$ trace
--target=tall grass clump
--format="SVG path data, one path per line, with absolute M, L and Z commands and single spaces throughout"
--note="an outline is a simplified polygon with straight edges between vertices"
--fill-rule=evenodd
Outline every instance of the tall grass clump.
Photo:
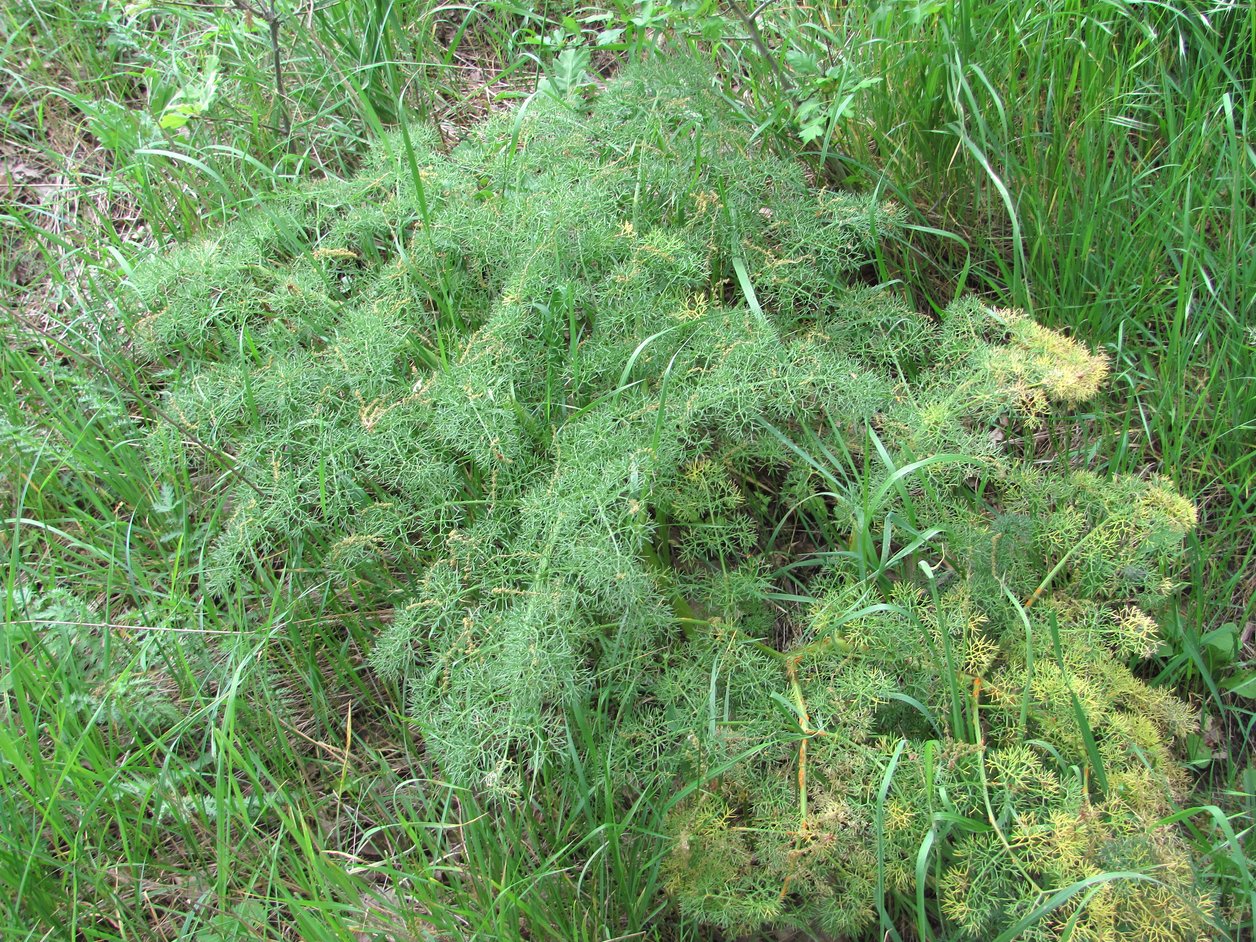
M 1222 930 L 1251 898 L 1247 870 L 1217 876 L 1200 844 L 1238 842 L 1226 819 L 1192 807 L 1180 747 L 1198 723 L 1191 706 L 1142 679 L 1136 667 L 1157 650 L 1197 511 L 1166 478 L 1096 473 L 1028 459 L 1006 444 L 1084 406 L 1109 382 L 1110 359 L 1014 310 L 961 295 L 929 317 L 876 274 L 888 240 L 906 238 L 909 211 L 879 194 L 813 188 L 801 164 L 771 155 L 689 59 L 662 58 L 632 69 L 593 99 L 558 82 L 448 151 L 438 135 L 407 126 L 375 143 L 359 171 L 267 197 L 237 223 L 136 265 L 120 297 L 125 354 L 135 363 L 130 404 L 101 414 L 153 493 L 134 497 L 173 563 L 134 576 L 204 612 L 267 628 L 251 648 L 203 638 L 216 686 L 206 707 L 278 752 L 302 716 L 235 708 L 243 677 L 277 689 L 312 652 L 362 641 L 366 663 L 342 656 L 340 677 L 362 712 L 407 717 L 409 776 L 393 794 L 418 794 L 423 813 L 400 830 L 428 860 L 419 891 L 425 919 L 559 939 L 656 930 L 669 900 L 679 921 L 728 936 L 788 928 L 824 934 L 964 938 L 1194 938 Z M 263 758 L 243 758 L 217 735 L 192 783 L 247 802 L 274 842 L 310 847 Z M 140 682 L 87 703 L 53 698 L 76 721 L 141 712 L 159 742 L 182 726 L 167 705 L 173 693 Z M 24 587 L 8 601 L 14 622 L 83 622 L 73 586 L 37 564 L 19 565 Z M 22 442 L 5 476 L 22 501 L 41 415 L 8 416 Z M 229 912 L 254 925 L 286 899 L 269 876 Z M 66 839 L 32 824 L 20 836 L 50 874 Z M 350 906 L 351 885 L 307 852 L 334 905 Z M 14 821 L 41 822 L 41 791 L 16 789 Z M 354 733 L 345 727 L 339 782 L 344 789 Z M 40 723 L 5 700 L 6 723 Z M 166 530 L 159 515 L 177 506 L 185 529 Z M 385 869 L 394 880 L 406 857 L 397 849 Z M 23 559 L 21 526 L 9 548 Z

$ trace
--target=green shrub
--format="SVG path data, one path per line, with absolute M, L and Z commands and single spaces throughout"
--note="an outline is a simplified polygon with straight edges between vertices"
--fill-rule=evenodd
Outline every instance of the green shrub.
M 915 916 L 915 929 L 987 938 L 1028 926 L 1030 936 L 1193 938 L 1206 930 L 1213 903 L 1168 815 L 1186 783 L 1173 746 L 1195 723 L 1187 705 L 1139 680 L 1129 666 L 1152 651 L 1194 510 L 1166 481 L 1112 480 L 1029 462 L 1025 445 L 1050 409 L 1084 402 L 1102 386 L 1107 362 L 1017 314 L 959 298 L 938 321 L 914 313 L 890 286 L 873 283 L 878 238 L 902 223 L 897 209 L 864 195 L 813 190 L 800 167 L 757 148 L 697 67 L 674 60 L 628 71 L 591 104 L 542 97 L 489 123 L 448 154 L 415 132 L 384 140 L 357 178 L 311 185 L 201 243 L 157 258 L 136 272 L 136 334 L 174 422 L 154 430 L 146 445 L 159 477 L 188 461 L 221 479 L 228 511 L 207 563 L 206 592 L 225 593 L 256 580 L 286 585 L 294 610 L 338 594 L 364 613 L 389 612 L 370 659 L 377 674 L 402 685 L 429 755 L 447 778 L 507 805 L 523 800 L 541 768 L 568 761 L 572 708 L 616 701 L 625 718 L 614 741 L 600 745 L 628 800 L 649 783 L 675 782 L 667 873 L 682 912 L 736 933 L 789 925 L 846 935 Z

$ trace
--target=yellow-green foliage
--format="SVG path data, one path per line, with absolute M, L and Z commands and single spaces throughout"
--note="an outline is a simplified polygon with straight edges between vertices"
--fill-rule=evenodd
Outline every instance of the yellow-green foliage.
M 878 879 L 889 894 L 914 895 L 923 846 L 925 875 L 945 922 L 972 938 L 993 938 L 1079 882 L 1127 874 L 1070 898 L 1037 924 L 1031 938 L 1121 938 L 1192 939 L 1206 934 L 1212 899 L 1196 881 L 1188 848 L 1171 827 L 1160 824 L 1184 784 L 1171 744 L 1195 726 L 1187 705 L 1136 678 L 1119 658 L 1129 651 L 1146 652 L 1150 618 L 1134 607 L 1108 607 L 1051 594 L 1018 618 L 1015 601 L 973 598 L 971 585 L 959 578 L 933 598 L 924 588 L 901 581 L 885 599 L 844 574 L 836 574 L 799 638 L 778 657 L 742 657 L 733 630 L 688 665 L 694 688 L 713 687 L 718 710 L 694 708 L 688 761 L 705 782 L 671 817 L 677 842 L 668 864 L 672 889 L 691 913 L 739 933 L 770 925 L 811 925 L 840 937 L 873 927 Z M 1085 740 L 1095 739 L 1105 784 L 1099 788 Z
M 628 71 L 593 104 L 537 98 L 525 111 L 497 118 L 447 154 L 433 138 L 387 138 L 355 179 L 308 186 L 199 244 L 155 260 L 136 274 L 138 337 L 168 386 L 164 408 L 180 425 L 153 432 L 149 447 L 156 470 L 184 453 L 226 483 L 208 591 L 226 593 L 258 577 L 287 587 L 295 611 L 334 591 L 386 619 L 370 658 L 376 672 L 403 687 L 429 755 L 448 779 L 506 802 L 522 801 L 540 769 L 571 757 L 570 716 L 608 706 L 622 720 L 615 741 L 598 746 L 630 799 L 639 785 L 667 781 L 681 792 L 669 821 L 668 886 L 684 912 L 734 932 L 793 925 L 845 936 L 912 910 L 937 931 L 988 939 L 1024 921 L 1039 938 L 1192 938 L 1206 931 L 1210 900 L 1174 827 L 1159 824 L 1184 780 L 1173 747 L 1195 722 L 1186 705 L 1138 679 L 1128 665 L 1151 652 L 1193 510 L 1168 484 L 1029 466 L 1004 443 L 1099 390 L 1107 361 L 1020 315 L 962 297 L 937 319 L 919 315 L 872 277 L 875 240 L 900 226 L 899 210 L 864 195 L 814 190 L 800 168 L 755 146 L 697 67 L 673 62 Z

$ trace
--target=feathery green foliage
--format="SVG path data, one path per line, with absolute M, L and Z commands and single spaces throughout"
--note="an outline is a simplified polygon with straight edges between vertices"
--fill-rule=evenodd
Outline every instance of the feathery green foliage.
M 451 152 L 413 131 L 381 140 L 360 173 L 273 199 L 261 214 L 138 268 L 134 278 L 135 332 L 170 417 L 144 444 L 158 479 L 188 464 L 220 479 L 226 512 L 210 550 L 207 591 L 226 595 L 256 581 L 280 585 L 294 612 L 315 611 L 332 595 L 392 612 L 370 655 L 378 675 L 401 684 L 428 753 L 448 778 L 505 806 L 526 800 L 547 769 L 573 761 L 572 717 L 605 698 L 639 698 L 604 751 L 623 796 L 680 782 L 669 822 L 668 886 L 686 914 L 737 933 L 774 925 L 850 934 L 915 911 L 922 936 L 945 928 L 979 939 L 1030 929 L 1042 938 L 1195 937 L 1208 929 L 1215 899 L 1169 815 L 1184 783 L 1174 746 L 1195 724 L 1188 706 L 1139 680 L 1127 666 L 1152 650 L 1194 509 L 1166 483 L 1033 468 L 1003 446 L 1004 430 L 1033 431 L 1051 411 L 1095 396 L 1108 363 L 1021 315 L 960 298 L 934 321 L 866 277 L 877 241 L 903 223 L 900 210 L 871 196 L 812 189 L 799 166 L 756 147 L 700 67 L 676 59 L 628 70 L 592 104 L 548 93 L 487 124 Z

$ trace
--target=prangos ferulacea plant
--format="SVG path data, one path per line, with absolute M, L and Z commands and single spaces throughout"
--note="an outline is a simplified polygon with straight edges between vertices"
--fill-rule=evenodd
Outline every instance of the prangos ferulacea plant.
M 1192 939 L 1207 931 L 1212 903 L 1179 833 L 1163 822 L 1185 782 L 1173 745 L 1195 722 L 1186 704 L 1138 679 L 1128 666 L 1151 651 L 1193 510 L 1168 483 L 1033 466 L 1005 442 L 1102 387 L 1106 360 L 1019 315 L 962 297 L 937 319 L 916 314 L 893 289 L 865 277 L 878 240 L 901 224 L 897 209 L 860 194 L 814 190 L 800 168 L 755 146 L 697 67 L 677 61 L 629 70 L 593 103 L 543 99 L 492 121 L 448 154 L 414 132 L 382 142 L 358 177 L 305 187 L 237 226 L 147 264 L 136 275 L 137 337 L 166 374 L 165 408 L 180 424 L 152 433 L 152 465 L 228 455 L 230 514 L 213 547 L 211 592 L 263 573 L 289 581 L 294 606 L 336 591 L 391 613 L 370 657 L 375 671 L 402 684 L 432 760 L 450 780 L 507 804 L 524 800 L 539 769 L 569 761 L 571 709 L 616 702 L 621 725 L 603 749 L 627 800 L 644 786 L 673 783 L 667 884 L 683 912 L 734 933 L 790 925 L 839 936 L 909 926 L 921 935 Z

